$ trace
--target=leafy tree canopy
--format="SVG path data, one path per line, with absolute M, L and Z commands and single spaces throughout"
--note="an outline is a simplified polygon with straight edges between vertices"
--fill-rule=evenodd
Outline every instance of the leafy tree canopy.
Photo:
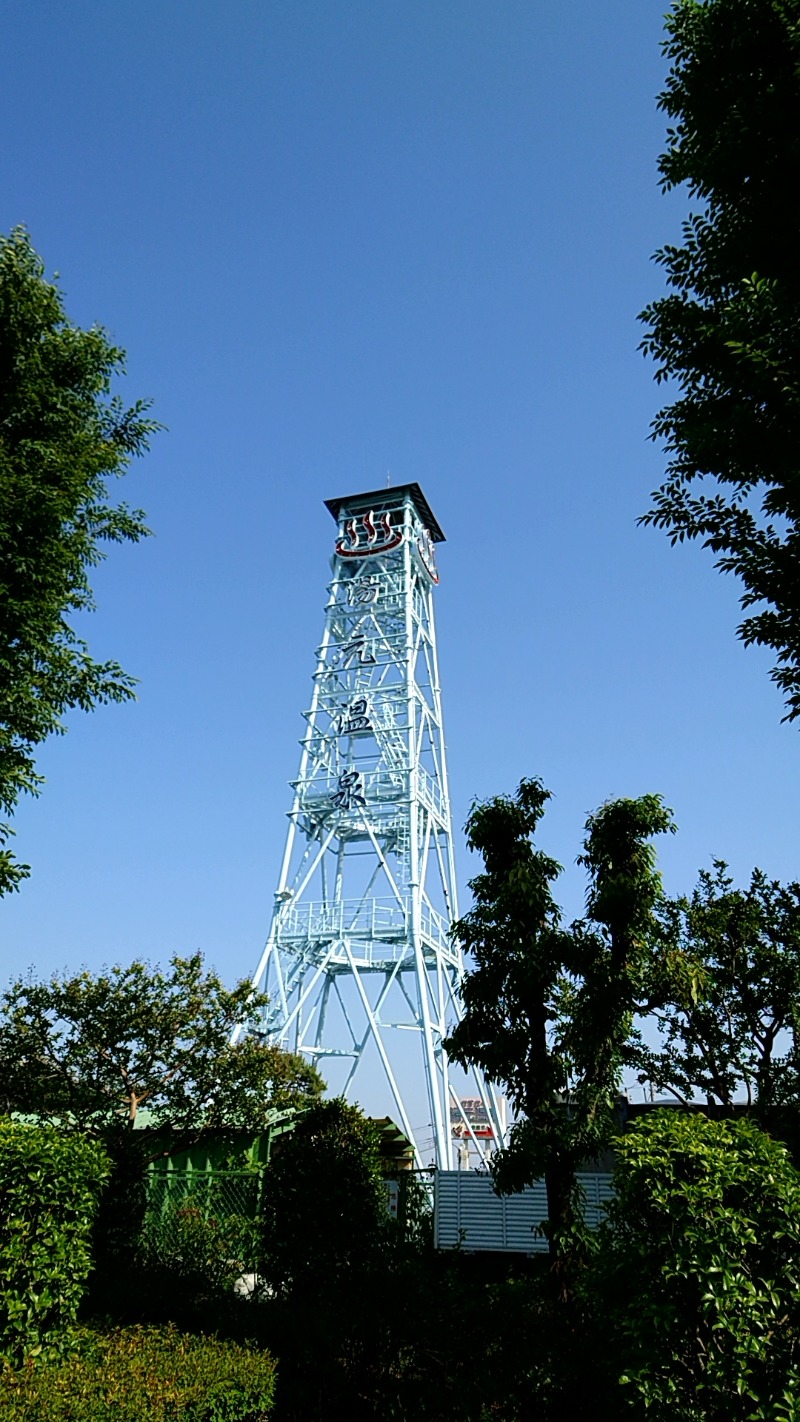
M 76 706 L 88 712 L 100 703 L 130 699 L 134 682 L 114 661 L 96 663 L 70 624 L 70 616 L 93 607 L 88 571 L 102 559 L 104 543 L 140 540 L 147 532 L 141 511 L 110 501 L 108 479 L 124 473 L 132 457 L 146 450 L 149 435 L 157 428 L 141 401 L 126 409 L 111 387 L 124 368 L 124 354 L 98 326 L 85 331 L 68 321 L 59 289 L 45 280 L 43 265 L 22 228 L 0 238 L 0 812 L 11 815 L 22 792 L 37 793 L 42 778 L 35 771 L 34 751 L 51 733 L 64 731 L 63 714 Z M 6 844 L 11 830 L 4 824 L 0 828 L 0 894 L 16 887 L 29 870 L 15 861 Z
M 743 1097 L 764 1116 L 774 1107 L 800 1101 L 800 884 L 781 885 L 756 868 L 746 889 L 737 890 L 724 862 L 715 860 L 713 871 L 702 871 L 692 896 L 663 901 L 658 910 L 661 932 L 651 964 L 648 1008 L 658 1030 L 657 1045 L 641 1044 L 635 1054 L 642 1077 L 686 1102 L 697 1099 L 727 1107 Z
M 786 697 L 787 719 L 800 717 L 800 272 L 800 203 L 800 0 L 675 0 L 666 18 L 665 53 L 672 66 L 658 104 L 672 122 L 659 166 L 664 189 L 685 185 L 699 206 L 684 224 L 682 243 L 666 245 L 655 256 L 667 276 L 667 293 L 641 313 L 648 330 L 641 346 L 658 362 L 657 381 L 673 380 L 681 393 L 655 417 L 653 432 L 668 452 L 667 476 L 643 521 L 667 530 L 672 543 L 698 537 L 717 557 L 716 566 L 741 578 L 743 609 L 755 609 L 738 628 L 746 644 L 764 644 L 778 656 L 772 675 Z
M 165 972 L 140 961 L 107 969 L 97 976 L 86 972 L 70 977 L 56 975 L 47 982 L 17 979 L 0 999 L 0 1076 L 6 1109 L 73 1123 L 87 1130 L 133 1129 L 139 1108 L 148 1108 L 148 1121 L 190 1135 L 210 1126 L 262 1130 L 278 1108 L 314 1101 L 325 1087 L 316 1069 L 301 1059 L 246 1034 L 234 1047 L 229 1038 L 237 1022 L 256 1030 L 266 998 L 255 994 L 245 980 L 229 991 L 214 972 L 205 971 L 200 953 L 187 958 L 173 957 Z

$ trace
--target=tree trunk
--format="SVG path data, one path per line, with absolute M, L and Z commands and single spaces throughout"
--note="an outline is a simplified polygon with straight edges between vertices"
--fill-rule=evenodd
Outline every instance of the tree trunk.
M 553 1293 L 556 1302 L 566 1305 L 572 1303 L 572 1242 L 576 1205 L 576 1184 L 575 1171 L 572 1163 L 556 1156 L 545 1173 L 548 1215 L 548 1239 Z

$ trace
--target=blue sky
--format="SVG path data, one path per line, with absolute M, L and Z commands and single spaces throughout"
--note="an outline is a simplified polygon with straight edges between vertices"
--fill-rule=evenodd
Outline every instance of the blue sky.
M 444 529 L 438 623 L 455 824 L 463 825 L 471 799 L 513 789 L 523 775 L 540 774 L 555 793 L 542 841 L 563 864 L 566 912 L 580 913 L 584 884 L 575 863 L 586 813 L 611 796 L 661 791 L 681 831 L 662 850 L 667 887 L 687 891 L 712 854 L 727 858 L 740 878 L 757 863 L 780 879 L 797 877 L 795 829 L 800 745 L 768 677 L 769 657 L 736 642 L 737 590 L 698 548 L 670 550 L 662 534 L 635 526 L 664 465 L 647 432 L 660 396 L 641 354 L 636 314 L 660 290 L 652 250 L 677 234 L 686 198 L 659 195 L 662 0 L 570 0 L 556 7 L 520 0 L 169 0 L 6 1 L 0 21 L 0 230 L 24 222 L 78 323 L 100 322 L 128 352 L 125 398 L 149 396 L 167 429 L 125 480 L 125 498 L 146 508 L 155 536 L 139 548 L 114 549 L 95 579 L 99 609 L 85 628 L 97 657 L 113 656 L 140 679 L 138 704 L 70 718 L 69 733 L 41 753 L 47 787 L 16 816 L 18 854 L 34 868 L 28 884 L 0 907 L 4 973 L 53 970 L 201 948 L 229 981 L 251 971 L 266 933 L 321 618 L 333 528 L 323 498 L 418 479 Z M 478 870 L 459 842 L 460 881 Z

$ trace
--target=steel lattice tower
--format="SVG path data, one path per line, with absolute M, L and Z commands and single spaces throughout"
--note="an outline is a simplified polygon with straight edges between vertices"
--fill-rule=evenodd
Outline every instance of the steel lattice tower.
M 415 1139 L 394 1060 L 401 1034 L 415 1031 L 420 1041 L 438 1167 L 452 1168 L 451 1106 L 473 1134 L 451 1085 L 442 1040 L 460 1014 L 458 987 L 463 971 L 461 953 L 447 935 L 458 910 L 432 595 L 438 580 L 433 546 L 445 538 L 418 484 L 408 485 L 326 501 L 338 525 L 323 638 L 317 653 L 312 695 L 270 932 L 252 982 L 271 996 L 264 1026 L 266 1035 L 324 1065 L 326 1058 L 344 1058 L 348 1068 L 343 1094 L 347 1094 L 371 1043 L 378 1052 L 404 1132 Z M 498 1102 L 481 1079 L 475 1082 L 498 1140 L 502 1140 Z

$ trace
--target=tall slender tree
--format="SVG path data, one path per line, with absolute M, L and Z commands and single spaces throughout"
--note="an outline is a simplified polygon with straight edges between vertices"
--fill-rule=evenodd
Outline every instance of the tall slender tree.
M 508 1194 L 544 1177 L 547 1192 L 549 1240 L 557 1294 L 566 1301 L 570 1292 L 570 1264 L 582 1229 L 577 1171 L 603 1150 L 615 1128 L 621 1075 L 646 977 L 654 908 L 662 890 L 651 837 L 672 830 L 671 814 L 655 794 L 605 804 L 588 820 L 582 862 L 589 874 L 586 917 L 565 929 L 551 888 L 561 868 L 533 842 L 549 795 L 538 779 L 523 780 L 514 798 L 501 796 L 473 806 L 467 824 L 468 845 L 482 854 L 486 870 L 470 882 L 475 905 L 452 929 L 476 965 L 463 985 L 464 1017 L 445 1044 L 452 1058 L 464 1065 L 475 1064 L 506 1091 L 516 1117 L 507 1147 L 491 1162 L 497 1189 Z

